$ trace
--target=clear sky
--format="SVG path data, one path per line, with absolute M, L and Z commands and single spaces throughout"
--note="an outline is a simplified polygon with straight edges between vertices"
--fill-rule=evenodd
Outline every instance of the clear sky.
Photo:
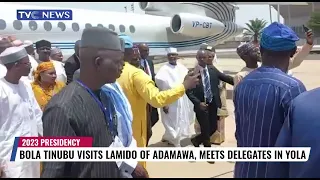
M 106 2 L 76 2 L 78 3 L 70 2 L 63 2 L 65 3 L 59 2 L 60 3 L 54 2 L 18 2 L 21 4 L 27 4 L 52 6 L 61 7 L 68 7 L 81 8 L 90 9 L 101 10 L 116 11 L 125 12 L 125 8 L 123 7 L 128 6 L 128 11 L 132 8 L 130 7 L 132 3 L 133 2 L 114 2 L 110 3 Z M 239 10 L 236 11 L 236 22 L 240 24 L 240 25 L 244 25 L 247 22 L 252 19 L 258 18 L 259 19 L 264 19 L 268 22 L 270 23 L 270 19 L 269 6 L 267 5 L 238 5 L 239 9 Z M 272 8 L 272 19 L 273 21 L 277 21 L 277 12 L 276 10 Z M 138 13 L 144 13 L 140 8 L 137 1 L 136 3 L 135 1 L 135 12 Z M 283 18 L 279 18 L 282 19 L 279 21 L 283 22 Z

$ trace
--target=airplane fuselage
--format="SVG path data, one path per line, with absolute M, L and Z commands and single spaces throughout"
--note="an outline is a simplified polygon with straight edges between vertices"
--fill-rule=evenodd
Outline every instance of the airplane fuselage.
M 182 23 L 179 32 L 173 33 L 173 21 L 171 17 L 129 13 L 98 11 L 84 9 L 48 7 L 40 6 L 20 5 L 1 2 L 0 21 L 0 35 L 13 35 L 22 40 L 30 40 L 34 42 L 43 39 L 50 41 L 53 47 L 59 47 L 66 56 L 73 53 L 74 42 L 81 38 L 81 34 L 83 29 L 90 26 L 104 26 L 120 34 L 126 34 L 132 37 L 135 43 L 147 43 L 150 48 L 150 56 L 162 55 L 167 47 L 175 47 L 183 51 L 197 48 L 200 44 L 205 43 L 217 44 L 223 40 L 238 35 L 242 29 L 237 28 L 236 24 L 232 22 L 221 22 L 213 19 L 205 18 L 196 15 L 184 13 L 177 15 Z M 48 21 L 38 20 L 17 20 L 17 9 L 71 9 L 73 12 L 73 19 L 66 21 L 52 20 Z M 182 34 L 186 32 L 190 34 Z

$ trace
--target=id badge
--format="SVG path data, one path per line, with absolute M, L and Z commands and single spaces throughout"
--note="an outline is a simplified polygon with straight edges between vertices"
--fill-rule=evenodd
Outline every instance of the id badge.
M 122 142 L 121 141 L 118 136 L 115 136 L 113 143 L 109 146 L 112 148 L 120 148 L 124 147 Z

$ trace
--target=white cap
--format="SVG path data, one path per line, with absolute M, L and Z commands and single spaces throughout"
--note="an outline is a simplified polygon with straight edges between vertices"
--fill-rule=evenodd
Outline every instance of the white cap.
M 29 40 L 26 40 L 24 41 L 22 46 L 25 47 L 27 47 L 33 45 L 33 42 Z
M 0 55 L 0 59 L 2 62 L 2 64 L 5 64 L 14 63 L 21 60 L 22 59 L 26 57 L 28 57 L 28 55 L 24 47 L 17 47 L 13 46 L 15 47 L 10 47 L 6 49 Z
M 61 49 L 57 48 L 59 47 L 55 47 L 51 49 L 51 51 L 50 55 L 52 55 L 56 54 L 61 53 Z
M 172 47 L 166 49 L 168 55 L 169 54 L 178 54 L 177 49 Z

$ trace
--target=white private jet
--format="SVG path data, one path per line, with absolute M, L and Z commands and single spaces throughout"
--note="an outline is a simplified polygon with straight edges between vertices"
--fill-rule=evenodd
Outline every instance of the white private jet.
M 104 26 L 120 34 L 126 34 L 132 37 L 134 43 L 147 43 L 150 48 L 150 56 L 163 55 L 166 47 L 176 47 L 179 51 L 196 49 L 200 44 L 205 43 L 215 45 L 240 34 L 243 32 L 243 28 L 239 26 L 235 23 L 235 10 L 238 8 L 230 3 L 218 2 L 196 2 L 176 3 L 140 2 L 141 9 L 145 10 L 147 14 L 140 14 L 104 11 L 89 10 L 85 9 L 48 7 L 44 6 L 26 5 L 2 2 L 0 4 L 1 9 L 0 14 L 0 35 L 13 35 L 22 40 L 30 40 L 34 42 L 43 39 L 50 41 L 53 47 L 60 47 L 65 55 L 73 53 L 74 42 L 80 39 L 83 28 L 94 26 Z M 68 21 L 59 21 L 53 20 L 51 21 L 17 20 L 17 9 L 29 10 L 58 9 L 71 9 L 73 12 L 73 19 Z M 154 14 L 152 15 L 148 14 L 151 10 Z M 167 13 L 167 16 L 162 15 Z
M 30 40 L 34 42 L 43 39 L 50 41 L 53 47 L 59 47 L 62 51 L 66 58 L 73 53 L 74 42 L 80 39 L 83 28 L 94 26 L 104 26 L 120 34 L 126 34 L 132 37 L 134 43 L 145 43 L 149 45 L 150 49 L 150 56 L 164 56 L 166 47 L 174 47 L 178 48 L 179 52 L 183 52 L 197 49 L 201 43 L 206 43 L 214 46 L 243 33 L 243 28 L 235 23 L 235 11 L 239 8 L 235 5 L 241 3 L 225 2 L 140 2 L 139 6 L 147 14 L 140 14 L 91 10 L 74 8 L 41 6 L 12 3 L 0 2 L 1 11 L 0 12 L 0 35 L 13 35 L 22 40 Z M 51 21 L 17 20 L 17 9 L 29 10 L 70 9 L 73 11 L 73 19 L 68 21 L 59 21 L 53 20 Z

